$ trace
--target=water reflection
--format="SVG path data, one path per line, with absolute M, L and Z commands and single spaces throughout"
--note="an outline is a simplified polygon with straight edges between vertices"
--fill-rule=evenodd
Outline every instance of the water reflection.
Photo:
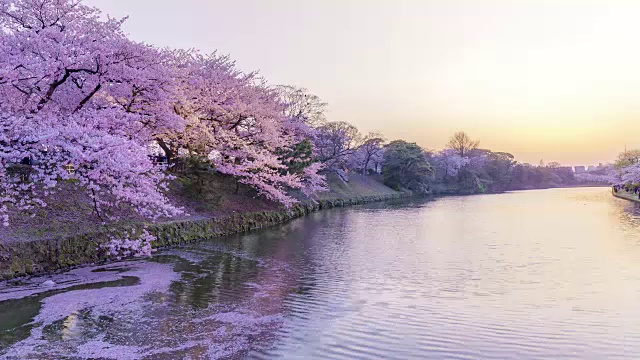
M 302 235 L 318 227 L 326 215 L 319 215 L 307 226 L 295 223 L 253 234 L 232 236 L 216 241 L 163 252 L 147 262 L 139 262 L 126 266 L 115 265 L 111 267 L 93 269 L 94 273 L 119 272 L 122 278 L 114 282 L 99 282 L 46 292 L 29 297 L 0 303 L 0 320 L 3 316 L 10 319 L 3 322 L 3 348 L 14 345 L 7 355 L 18 358 L 28 354 L 34 358 L 45 358 L 52 355 L 90 357 L 108 348 L 101 356 L 140 358 L 147 355 L 154 358 L 197 357 L 236 357 L 247 353 L 249 346 L 267 343 L 274 337 L 283 317 L 283 300 L 288 294 L 303 291 L 297 284 L 296 267 L 303 260 L 304 244 L 299 243 Z M 99 298 L 105 293 L 89 293 L 93 289 L 129 285 L 133 286 L 157 283 L 166 266 L 174 275 L 167 283 L 168 287 L 152 286 L 140 291 L 120 308 Z M 57 320 L 53 317 L 37 318 L 44 303 L 45 308 L 54 309 L 64 302 L 78 303 Z M 112 298 L 119 297 L 120 289 L 110 288 Z M 40 331 L 32 332 L 34 325 L 42 325 Z M 84 297 L 94 299 L 88 303 L 82 302 Z M 160 273 L 151 264 L 162 266 Z M 45 348 L 54 350 L 42 355 Z M 122 291 L 131 292 L 131 288 Z
M 635 308 L 640 296 L 640 210 L 631 203 L 612 198 L 606 188 L 552 190 L 383 204 L 321 212 L 279 227 L 162 252 L 149 261 L 99 268 L 111 279 L 59 289 L 0 303 L 0 353 L 10 358 L 91 357 L 116 358 L 274 358 L 529 358 L 548 357 L 635 358 L 640 356 L 640 312 Z
M 32 320 L 38 315 L 41 307 L 41 301 L 47 297 L 64 292 L 71 291 L 117 287 L 134 285 L 138 283 L 139 279 L 135 277 L 123 276 L 120 280 L 105 282 L 92 283 L 69 287 L 63 290 L 51 290 L 29 297 L 0 302 L 0 349 L 4 349 L 16 342 L 27 338 L 33 326 Z

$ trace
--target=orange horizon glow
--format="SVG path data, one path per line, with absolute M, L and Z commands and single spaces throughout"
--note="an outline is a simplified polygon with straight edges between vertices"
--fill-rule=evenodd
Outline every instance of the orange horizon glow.
M 441 149 L 456 130 L 463 130 L 482 142 L 480 147 L 513 153 L 518 161 L 533 163 L 557 161 L 565 165 L 589 165 L 612 161 L 624 148 L 640 148 L 640 51 L 635 43 L 640 30 L 640 1 L 454 0 L 450 1 L 388 0 L 327 0 L 305 1 L 273 0 L 239 0 L 235 2 L 184 0 L 178 5 L 174 2 L 107 0 L 90 0 L 86 2 L 114 16 L 132 15 L 125 25 L 132 38 L 161 46 L 193 48 L 230 54 L 244 71 L 257 69 L 273 84 L 288 84 L 305 87 L 329 103 L 328 119 L 351 122 L 364 132 L 380 131 L 390 140 L 400 138 L 415 142 L 428 149 Z

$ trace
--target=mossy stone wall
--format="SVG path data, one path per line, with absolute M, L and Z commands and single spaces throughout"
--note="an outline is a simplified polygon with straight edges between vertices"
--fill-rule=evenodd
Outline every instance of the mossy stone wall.
M 159 240 L 153 245 L 158 248 L 169 247 L 231 234 L 244 232 L 283 223 L 318 210 L 402 198 L 410 194 L 397 193 L 341 199 L 322 200 L 314 204 L 297 204 L 291 209 L 280 211 L 240 213 L 225 217 L 194 220 L 172 221 L 147 225 L 149 230 Z M 19 242 L 4 244 L 0 241 L 0 278 L 9 279 L 20 276 L 48 273 L 64 270 L 80 265 L 107 261 L 108 259 L 104 251 L 99 250 L 99 245 L 109 240 L 107 232 L 81 233 L 65 238 L 26 242 Z

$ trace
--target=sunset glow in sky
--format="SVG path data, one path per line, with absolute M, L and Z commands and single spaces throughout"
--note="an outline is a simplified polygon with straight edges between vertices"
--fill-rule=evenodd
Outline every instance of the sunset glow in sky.
M 124 27 L 133 39 L 161 46 L 193 48 L 230 54 L 244 71 L 259 70 L 272 84 L 289 84 L 305 87 L 329 103 L 328 119 L 349 121 L 364 131 L 380 131 L 390 139 L 403 138 L 430 149 L 441 149 L 454 131 L 463 130 L 481 141 L 481 147 L 513 153 L 518 160 L 532 163 L 558 161 L 567 165 L 586 165 L 610 161 L 625 147 L 640 147 L 640 20 L 640 1 L 536 0 L 449 0 L 307 0 L 163 1 L 141 0 L 87 0 L 87 4 L 96 6 L 114 17 L 131 16 Z

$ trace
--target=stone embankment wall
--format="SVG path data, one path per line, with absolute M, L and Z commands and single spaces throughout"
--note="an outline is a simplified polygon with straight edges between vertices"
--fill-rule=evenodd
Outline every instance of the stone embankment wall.
M 283 223 L 319 210 L 402 198 L 410 195 L 405 193 L 394 193 L 341 199 L 321 200 L 314 204 L 299 204 L 290 209 L 281 211 L 239 213 L 225 217 L 163 222 L 148 225 L 148 230 L 159 239 L 153 246 L 157 248 L 168 247 L 266 227 Z M 79 234 L 59 239 L 51 239 L 26 242 L 4 243 L 0 242 L 0 279 L 9 279 L 20 276 L 48 273 L 64 270 L 76 266 L 107 261 L 107 254 L 99 249 L 99 245 L 109 240 L 107 233 L 95 232 Z

